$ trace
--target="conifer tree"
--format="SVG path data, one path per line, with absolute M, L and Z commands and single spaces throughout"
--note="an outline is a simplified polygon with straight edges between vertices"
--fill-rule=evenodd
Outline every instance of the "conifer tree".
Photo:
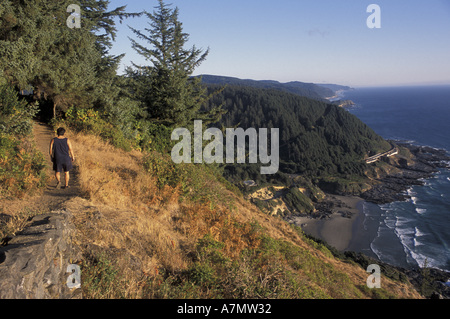
M 114 17 L 122 19 L 136 14 L 125 13 L 125 5 L 108 12 L 109 0 L 61 0 L 57 1 L 49 0 L 21 1 L 5 0 L 0 5 L 0 67 L 10 84 L 20 89 L 26 88 L 31 84 L 34 89 L 36 99 L 47 99 L 53 106 L 52 112 L 55 117 L 58 109 L 64 110 L 69 106 L 75 105 L 82 107 L 104 106 L 109 103 L 113 103 L 118 91 L 114 85 L 118 66 L 123 55 L 117 56 L 108 55 L 116 33 Z M 81 28 L 68 28 L 66 21 L 70 14 L 67 10 L 68 6 L 78 3 L 81 8 Z
M 141 66 L 133 63 L 133 68 L 128 68 L 127 72 L 130 78 L 134 79 L 134 90 L 136 95 L 140 100 L 150 119 L 167 126 L 186 126 L 191 123 L 194 118 L 208 122 L 215 121 L 220 114 L 218 107 L 206 113 L 200 111 L 202 105 L 207 98 L 206 90 L 201 84 L 201 79 L 192 77 L 193 72 L 207 57 L 209 50 L 204 51 L 193 46 L 189 49 L 184 48 L 190 36 L 183 32 L 182 24 L 178 18 L 179 12 L 178 8 L 172 9 L 161 0 L 159 0 L 159 4 L 153 13 L 143 12 L 149 20 L 149 27 L 142 31 L 129 27 L 138 39 L 148 43 L 149 47 L 141 44 L 136 40 L 130 38 L 134 50 L 148 61 L 151 65 Z

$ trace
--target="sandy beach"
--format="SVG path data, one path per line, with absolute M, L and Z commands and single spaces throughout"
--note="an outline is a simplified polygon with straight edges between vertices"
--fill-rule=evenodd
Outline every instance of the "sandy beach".
M 332 212 L 329 218 L 320 219 L 316 219 L 308 217 L 297 217 L 293 218 L 293 222 L 302 228 L 305 233 L 312 236 L 323 240 L 340 251 L 363 251 L 370 250 L 370 238 L 371 234 L 364 229 L 364 222 L 365 216 L 363 210 L 364 199 L 354 196 L 345 196 L 329 195 L 332 200 L 341 205 L 336 205 L 332 208 Z

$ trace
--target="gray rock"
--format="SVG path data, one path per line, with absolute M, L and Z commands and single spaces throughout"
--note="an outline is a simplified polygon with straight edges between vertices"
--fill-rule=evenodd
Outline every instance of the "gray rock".
M 7 245 L 0 248 L 0 299 L 67 299 L 82 298 L 80 289 L 72 291 L 66 286 L 67 278 L 72 274 L 66 273 L 68 265 L 80 260 L 78 249 L 72 243 L 72 236 L 74 229 L 71 219 L 71 214 L 67 211 L 58 211 L 50 214 L 37 216 L 31 221 L 31 225 L 15 237 L 8 241 Z

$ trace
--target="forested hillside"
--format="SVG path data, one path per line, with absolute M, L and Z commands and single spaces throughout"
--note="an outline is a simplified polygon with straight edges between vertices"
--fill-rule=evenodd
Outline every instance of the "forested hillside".
M 262 80 L 260 81 L 254 80 L 212 75 L 201 75 L 202 83 L 209 85 L 221 85 L 244 86 L 267 89 L 274 89 L 295 94 L 314 99 L 322 100 L 335 95 L 335 90 L 338 88 L 345 88 L 340 86 L 324 86 L 311 83 L 306 83 L 297 81 L 285 83 L 281 83 L 277 81 L 269 80 Z
M 316 100 L 273 89 L 263 89 L 244 86 L 230 85 L 210 100 L 207 107 L 222 104 L 227 112 L 218 123 L 214 123 L 220 127 L 265 128 L 280 128 L 280 169 L 283 174 L 300 174 L 309 178 L 318 180 L 332 176 L 345 177 L 355 176 L 363 177 L 368 167 L 364 161 L 364 157 L 391 149 L 390 145 L 360 120 L 342 108 Z M 227 168 L 234 182 L 248 178 L 260 181 L 265 176 L 259 176 L 255 165 L 243 167 L 234 165 Z M 218 86 L 210 85 L 208 89 L 212 92 L 217 91 Z

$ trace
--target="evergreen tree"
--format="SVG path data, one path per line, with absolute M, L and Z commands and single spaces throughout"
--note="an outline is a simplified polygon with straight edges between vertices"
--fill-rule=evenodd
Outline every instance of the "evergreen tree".
M 126 79 L 121 76 L 117 76 L 117 71 L 124 54 L 116 56 L 110 54 L 110 50 L 115 39 L 117 31 L 116 26 L 116 20 L 119 19 L 120 23 L 126 18 L 140 16 L 142 13 L 132 13 L 126 12 L 126 6 L 122 6 L 109 11 L 108 7 L 110 2 L 109 0 L 82 0 L 83 14 L 85 18 L 85 28 L 89 29 L 91 34 L 95 34 L 95 44 L 97 49 L 101 54 L 101 58 L 95 66 L 96 78 L 95 85 L 90 88 L 90 105 L 104 114 L 106 120 L 124 133 L 129 138 L 134 137 L 134 124 L 139 111 L 137 103 L 127 94 L 126 87 Z
M 89 100 L 85 93 L 87 87 L 93 85 L 95 77 L 95 65 L 99 60 L 101 56 L 95 45 L 94 36 L 87 28 L 69 29 L 66 22 L 69 15 L 66 8 L 74 2 L 70 0 L 54 1 L 47 0 L 27 1 L 15 1 L 7 0 L 3 4 L 6 9 L 7 27 L 0 39 L 0 54 L 8 59 L 2 64 L 10 83 L 20 88 L 24 88 L 30 84 L 34 87 L 36 99 L 45 99 L 51 101 L 53 105 L 53 114 L 55 115 L 58 106 L 62 107 L 75 103 L 81 103 Z
M 201 105 L 208 97 L 205 89 L 201 83 L 201 79 L 191 77 L 194 71 L 207 57 L 209 50 L 204 51 L 195 47 L 188 49 L 183 48 L 188 41 L 189 35 L 183 32 L 182 23 L 178 20 L 179 8 L 172 9 L 161 0 L 159 0 L 159 5 L 154 13 L 144 12 L 149 20 L 149 27 L 144 32 L 130 27 L 138 39 L 146 42 L 152 46 L 147 47 L 130 38 L 134 50 L 152 64 L 148 66 L 140 66 L 133 63 L 134 68 L 127 70 L 129 75 L 134 81 L 134 92 L 140 99 L 150 119 L 168 126 L 186 126 L 196 119 L 208 122 L 215 121 L 220 114 L 219 107 L 207 112 L 200 112 Z
M 7 0 L 0 3 L 0 68 L 3 72 L 4 79 L 12 86 L 15 86 L 21 89 L 25 89 L 38 69 L 41 59 L 41 55 L 36 52 L 39 47 L 36 47 L 38 35 L 36 28 L 37 21 L 36 17 L 40 15 L 38 9 L 39 5 L 39 1 L 20 4 L 16 1 Z
M 122 19 L 137 14 L 126 13 L 124 6 L 108 11 L 109 0 L 81 0 L 77 2 L 81 8 L 81 28 L 69 29 L 66 22 L 70 14 L 67 10 L 68 6 L 75 2 L 71 0 L 61 0 L 57 1 L 47 0 L 23 1 L 4 0 L 0 5 L 0 52 L 1 60 L 0 65 L 6 78 L 10 84 L 22 89 L 26 88 L 31 84 L 34 88 L 36 100 L 44 99 L 50 101 L 53 108 L 52 112 L 55 117 L 58 109 L 63 110 L 70 106 L 76 105 L 82 107 L 96 107 L 100 108 L 110 106 L 117 101 L 116 72 L 122 56 L 112 56 L 108 54 L 116 33 L 114 17 Z

